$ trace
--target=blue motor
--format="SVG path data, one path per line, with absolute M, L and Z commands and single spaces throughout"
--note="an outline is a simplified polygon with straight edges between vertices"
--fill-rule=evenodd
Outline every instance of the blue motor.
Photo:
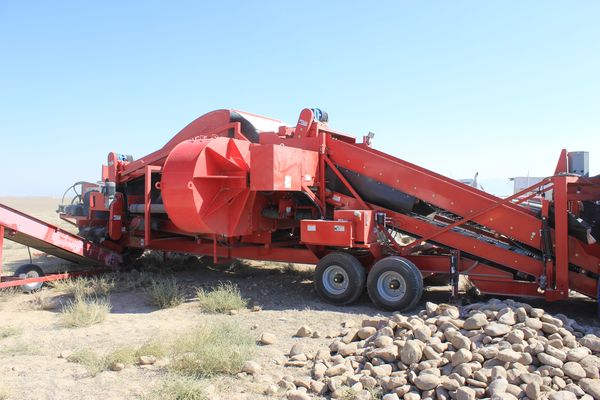
M 328 113 L 318 108 L 312 108 L 311 111 L 313 112 L 315 120 L 321 122 L 328 122 Z

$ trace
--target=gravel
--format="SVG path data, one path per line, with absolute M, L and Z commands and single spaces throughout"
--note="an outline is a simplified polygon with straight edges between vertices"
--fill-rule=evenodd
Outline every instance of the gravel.
M 493 299 L 485 303 L 477 303 L 461 308 L 445 304 L 426 303 L 426 309 L 415 316 L 407 316 L 397 313 L 388 318 L 364 320 L 361 327 L 347 326 L 327 349 L 313 354 L 303 354 L 301 346 L 293 346 L 288 364 L 301 359 L 309 375 L 303 379 L 285 383 L 288 399 L 312 398 L 318 396 L 337 398 L 364 398 L 440 400 L 513 399 L 585 400 L 600 399 L 600 338 L 590 329 L 585 328 L 563 315 L 548 315 L 544 310 L 511 300 Z M 308 334 L 309 329 L 302 327 L 298 332 L 301 337 Z

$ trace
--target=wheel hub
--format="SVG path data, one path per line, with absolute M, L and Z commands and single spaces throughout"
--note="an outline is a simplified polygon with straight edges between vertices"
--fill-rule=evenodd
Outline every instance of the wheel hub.
M 349 286 L 349 278 L 347 273 L 344 268 L 338 265 L 329 265 L 325 270 L 322 277 L 322 284 L 326 291 L 334 295 L 342 295 L 348 290 Z
M 392 271 L 386 271 L 380 275 L 377 281 L 377 290 L 380 296 L 387 301 L 392 302 L 396 302 L 400 300 L 405 295 L 406 291 L 406 283 L 404 279 L 398 272 Z

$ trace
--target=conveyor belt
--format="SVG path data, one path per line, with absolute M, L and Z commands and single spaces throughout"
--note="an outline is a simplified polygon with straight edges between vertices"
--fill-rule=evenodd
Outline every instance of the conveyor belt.
M 0 227 L 3 232 L 3 238 L 13 241 L 74 263 L 98 266 L 114 266 L 121 262 L 121 255 L 101 245 L 96 244 L 58 227 L 4 205 L 0 203 Z

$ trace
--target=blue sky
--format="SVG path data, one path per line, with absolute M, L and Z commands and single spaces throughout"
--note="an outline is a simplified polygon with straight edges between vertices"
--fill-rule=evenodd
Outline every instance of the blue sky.
M 499 193 L 507 190 L 499 183 L 514 175 L 551 175 L 561 148 L 590 151 L 592 173 L 600 174 L 600 2 L 594 1 L 402 1 L 376 2 L 342 1 L 321 2 L 252 1 L 227 2 L 171 1 L 33 2 L 0 0 L 0 195 L 58 195 L 75 180 L 98 180 L 109 150 L 140 157 L 160 147 L 192 119 L 216 108 L 237 108 L 294 123 L 301 108 L 317 106 L 329 111 L 331 127 L 360 136 L 371 130 L 376 133 L 374 147 L 455 178 L 468 178 L 478 171 L 485 188 Z

